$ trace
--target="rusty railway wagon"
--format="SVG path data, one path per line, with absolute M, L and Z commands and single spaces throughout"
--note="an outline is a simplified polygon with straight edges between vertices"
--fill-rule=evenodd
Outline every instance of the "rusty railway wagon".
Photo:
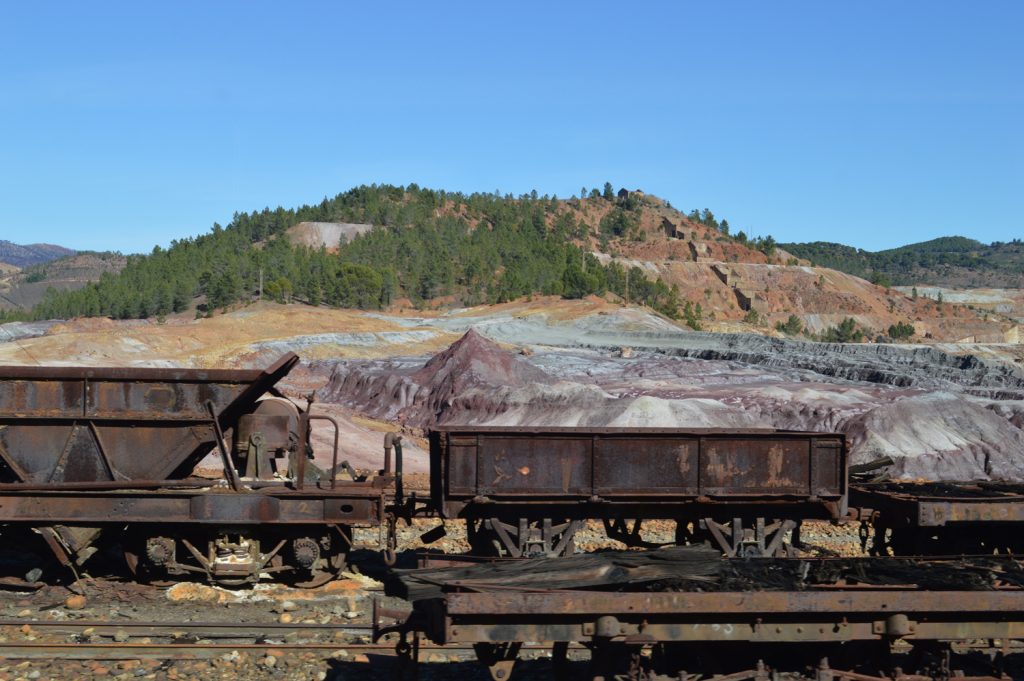
M 557 678 L 571 678 L 567 665 L 570 646 L 590 658 L 591 679 L 765 681 L 780 678 L 859 681 L 918 681 L 960 679 L 964 681 L 1004 681 L 1024 675 L 1024 591 L 1018 586 L 997 586 L 988 590 L 938 589 L 913 583 L 916 578 L 928 582 L 930 565 L 906 574 L 909 583 L 875 586 L 853 583 L 826 584 L 794 590 L 683 592 L 665 590 L 622 592 L 594 589 L 516 589 L 464 580 L 439 585 L 444 595 L 411 602 L 411 611 L 374 605 L 375 637 L 400 632 L 397 652 L 415 664 L 421 635 L 440 645 L 472 645 L 495 681 L 509 681 L 525 643 L 548 645 Z M 995 575 L 1020 564 L 1005 558 L 1006 565 L 994 567 Z
M 631 546 L 646 546 L 641 534 L 643 520 L 664 519 L 676 522 L 676 543 L 712 543 L 728 556 L 779 555 L 790 532 L 806 519 L 841 519 L 847 512 L 846 444 L 843 434 L 752 429 L 746 430 L 637 428 L 529 428 L 528 427 L 443 427 L 430 433 L 431 504 L 441 517 L 464 519 L 474 554 L 516 557 L 572 554 L 575 534 L 587 519 L 601 519 L 609 536 Z
M 142 578 L 159 581 L 195 574 L 227 585 L 254 582 L 266 573 L 300 585 L 315 585 L 333 578 L 344 565 L 353 525 L 379 525 L 393 478 L 387 469 L 371 481 L 351 475 L 338 478 L 338 424 L 326 416 L 315 416 L 286 399 L 273 386 L 296 365 L 299 357 L 288 353 L 265 371 L 108 368 L 0 367 L 0 522 L 7 546 L 20 545 L 20 535 L 39 535 L 63 564 L 75 568 L 102 546 L 119 545 L 130 569 Z M 329 475 L 310 463 L 310 423 L 320 418 L 334 426 L 334 456 Z M 224 475 L 217 479 L 197 475 L 197 466 L 209 455 L 214 455 Z
M 862 523 L 862 541 L 865 550 L 874 555 L 950 555 L 1007 553 L 1024 554 L 1024 484 L 992 481 L 956 482 L 910 482 L 884 481 L 860 483 L 851 486 L 851 505 L 853 513 Z

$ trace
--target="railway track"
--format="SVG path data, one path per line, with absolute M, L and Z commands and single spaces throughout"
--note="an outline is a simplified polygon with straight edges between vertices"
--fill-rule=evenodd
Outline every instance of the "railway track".
M 255 623 L 199 622 L 170 623 L 160 622 L 122 622 L 78 620 L 72 621 L 31 621 L 20 619 L 0 619 L 0 629 L 29 627 L 36 634 L 110 638 L 117 636 L 163 638 L 185 642 L 212 639 L 263 639 L 269 642 L 294 640 L 297 636 L 307 638 L 336 637 L 340 634 L 348 636 L 370 636 L 373 630 L 372 626 L 346 623 L 313 624 L 307 623 Z
M 7 640 L 0 643 L 0 660 L 131 660 L 146 659 L 169 660 L 205 660 L 236 652 L 258 657 L 274 654 L 281 655 L 312 654 L 325 660 L 360 654 L 396 655 L 397 637 L 375 643 L 366 641 L 373 635 L 373 626 L 357 624 L 258 624 L 211 622 L 188 622 L 182 623 L 85 621 L 65 622 L 0 619 L 0 636 L 17 632 L 36 640 Z M 441 646 L 420 640 L 415 643 L 421 654 L 440 651 L 448 654 L 473 653 L 472 643 Z M 542 645 L 523 646 L 523 650 L 545 651 L 550 648 Z
M 0 644 L 0 658 L 14 659 L 114 660 L 149 659 L 172 660 L 212 658 L 235 651 L 264 656 L 271 652 L 314 653 L 325 659 L 337 656 L 340 651 L 386 653 L 394 649 L 394 642 L 368 643 L 372 626 L 347 624 L 190 622 L 174 623 L 159 622 L 61 621 L 29 621 L 14 619 L 1 619 L 0 629 L 9 639 Z M 26 640 L 16 640 L 18 635 Z
M 479 655 L 478 645 L 468 641 L 457 641 L 441 646 L 420 639 L 403 655 L 396 650 L 397 638 L 376 643 L 367 642 L 375 627 L 368 624 L 352 624 L 188 622 L 117 622 L 84 620 L 67 622 L 0 619 L 0 635 L 9 639 L 0 643 L 0 662 L 58 661 L 62 664 L 104 663 L 115 666 L 129 661 L 154 660 L 167 667 L 177 664 L 218 664 L 218 658 L 235 657 L 257 661 L 272 658 L 301 658 L 304 664 L 328 664 L 339 661 L 369 663 L 372 659 L 393 658 L 399 670 L 414 659 L 431 662 L 469 662 Z M 516 647 L 517 655 L 524 659 L 552 659 L 553 670 L 571 660 L 586 661 L 594 655 L 585 644 L 573 642 L 563 645 L 560 652 L 549 644 L 525 644 Z M 993 642 L 974 641 L 957 646 L 960 652 L 1021 653 L 1021 646 L 1003 642 L 998 651 L 990 647 Z M 876 676 L 819 667 L 817 678 L 844 679 L 851 681 L 888 681 Z M 724 676 L 720 679 L 767 679 L 765 669 L 759 668 Z M 1001 681 L 1000 676 L 967 676 L 970 681 Z M 507 660 L 494 667 L 511 674 L 513 661 Z M 37 640 L 8 640 L 19 633 Z M 906 654 L 911 647 L 905 644 L 892 652 Z M 922 681 L 928 676 L 902 676 L 907 680 Z

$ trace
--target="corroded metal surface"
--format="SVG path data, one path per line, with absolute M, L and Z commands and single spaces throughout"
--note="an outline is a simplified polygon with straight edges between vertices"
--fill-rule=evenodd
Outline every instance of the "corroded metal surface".
M 914 590 L 877 592 L 840 589 L 834 592 L 686 593 L 605 593 L 601 592 L 513 593 L 451 593 L 444 600 L 422 605 L 420 622 L 428 638 L 439 643 L 526 641 L 618 641 L 637 644 L 667 642 L 743 642 L 784 643 L 873 641 L 895 638 L 918 640 L 1024 639 L 1024 592 L 943 592 Z
M 91 524 L 112 523 L 162 523 L 189 522 L 223 524 L 256 525 L 263 523 L 375 523 L 379 521 L 379 498 L 382 490 L 350 483 L 338 487 L 334 493 L 330 489 L 316 490 L 309 487 L 302 493 L 289 490 L 282 485 L 275 488 L 239 493 L 226 491 L 184 490 L 75 492 L 33 492 L 0 494 L 0 519 L 13 522 L 70 522 Z
M 885 483 L 866 483 L 855 485 L 852 492 L 856 506 L 883 512 L 894 517 L 901 517 L 923 527 L 936 527 L 952 523 L 996 522 L 1024 522 L 1024 484 L 993 483 L 989 482 L 949 483 Z
M 875 585 L 848 583 L 845 579 L 788 590 L 766 582 L 762 589 L 709 591 L 696 587 L 689 591 L 652 589 L 636 584 L 622 592 L 593 587 L 545 589 L 543 585 L 526 589 L 504 583 L 486 584 L 487 566 L 480 566 L 481 578 L 441 579 L 437 591 L 412 600 L 413 611 L 404 613 L 375 605 L 374 622 L 376 634 L 392 631 L 419 632 L 437 644 L 474 645 L 495 679 L 511 676 L 519 642 L 554 641 L 553 657 L 563 656 L 567 644 L 591 648 L 591 674 L 606 678 L 623 669 L 617 665 L 632 657 L 627 678 L 680 678 L 692 678 L 683 670 L 726 673 L 721 679 L 770 679 L 774 670 L 817 668 L 816 679 L 890 679 L 1007 678 L 998 667 L 1024 637 L 1024 589 L 1000 586 L 998 576 L 1007 570 L 1019 571 L 1019 563 L 1007 558 L 990 560 L 994 588 L 963 591 L 954 578 L 936 589 L 926 585 L 935 581 L 935 570 L 955 575 L 956 561 L 921 561 L 906 572 L 909 584 Z M 975 646 L 987 647 L 994 664 L 980 677 L 953 670 L 967 658 L 954 659 L 954 644 L 959 654 Z M 828 667 L 833 655 L 859 671 L 838 671 Z M 900 665 L 910 663 L 919 671 L 908 676 Z M 881 671 L 893 662 L 894 652 L 903 656 L 887 673 Z M 569 569 L 576 559 L 552 559 L 549 563 L 560 561 Z M 653 652 L 647 657 L 640 653 L 645 647 Z
M 285 399 L 274 387 L 300 360 L 290 352 L 264 371 L 158 369 L 93 369 L 52 367 L 0 367 L 0 521 L 20 530 L 36 530 L 62 565 L 84 564 L 104 540 L 104 533 L 123 550 L 128 568 L 142 578 L 164 580 L 194 573 L 232 585 L 257 581 L 264 573 L 280 573 L 298 585 L 317 585 L 339 574 L 351 544 L 350 526 L 381 524 L 387 507 L 388 476 L 337 481 L 335 469 L 324 473 L 310 465 L 310 418 L 308 411 Z M 200 460 L 215 451 L 219 454 L 224 478 L 217 480 L 194 477 Z M 336 422 L 333 461 L 337 463 L 338 441 Z
M 228 428 L 299 361 L 296 355 L 287 354 L 265 371 L 158 369 L 93 369 L 54 367 L 0 367 L 0 459 L 8 482 L 54 483 L 111 480 L 154 480 L 185 476 L 215 447 L 215 429 L 206 405 L 212 402 L 221 428 Z
M 635 504 L 738 505 L 787 503 L 826 508 L 828 517 L 842 514 L 846 493 L 846 444 L 842 434 L 754 430 L 598 428 L 560 428 L 452 427 L 431 432 L 432 500 L 445 515 L 458 515 L 468 503 L 514 504 L 535 502 L 552 503 Z

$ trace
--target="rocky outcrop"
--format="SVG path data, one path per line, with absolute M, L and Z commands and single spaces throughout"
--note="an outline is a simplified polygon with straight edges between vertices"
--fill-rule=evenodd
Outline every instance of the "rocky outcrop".
M 421 365 L 411 365 L 407 362 L 397 361 L 343 363 L 336 366 L 327 385 L 321 391 L 321 399 L 353 407 L 373 417 L 405 423 L 421 427 L 450 421 L 457 415 L 464 416 L 468 414 L 497 416 L 511 407 L 508 392 L 527 386 L 538 386 L 552 382 L 547 374 L 533 366 L 522 356 L 506 351 L 471 328 L 462 338 Z
M 1004 398 L 1018 396 L 1024 399 L 1024 371 L 1008 364 L 988 361 L 974 355 L 954 355 L 930 346 L 908 346 L 904 345 L 817 343 L 779 339 L 747 334 L 693 334 L 687 339 L 689 347 L 676 347 L 666 352 L 684 357 L 737 361 L 758 366 L 807 370 L 826 377 L 904 387 L 963 390 L 975 395 Z

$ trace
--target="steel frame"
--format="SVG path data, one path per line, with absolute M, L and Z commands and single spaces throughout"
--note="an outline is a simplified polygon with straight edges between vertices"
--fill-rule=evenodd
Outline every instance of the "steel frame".
M 781 592 L 671 593 L 613 593 L 596 591 L 448 593 L 444 600 L 418 604 L 426 616 L 424 634 L 437 643 L 491 643 L 507 641 L 567 641 L 588 642 L 597 639 L 637 643 L 696 641 L 788 642 L 881 640 L 887 637 L 913 640 L 1024 639 L 1024 591 L 925 591 L 913 589 L 833 589 L 825 591 Z

